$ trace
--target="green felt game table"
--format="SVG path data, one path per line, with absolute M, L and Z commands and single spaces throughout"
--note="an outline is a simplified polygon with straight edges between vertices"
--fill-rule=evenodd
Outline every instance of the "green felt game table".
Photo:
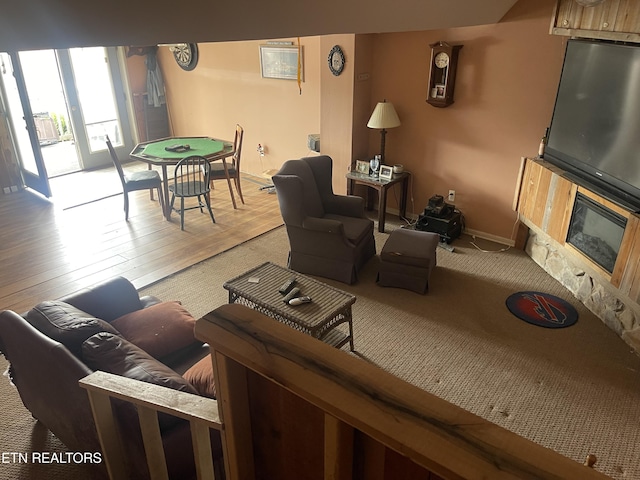
M 175 165 L 184 158 L 193 155 L 199 155 L 207 158 L 210 162 L 222 160 L 225 171 L 232 202 L 234 209 L 237 208 L 227 167 L 226 158 L 233 156 L 233 142 L 207 137 L 169 137 L 161 139 L 140 143 L 130 153 L 130 158 L 154 165 L 160 166 L 162 170 L 164 197 L 163 211 L 166 219 L 170 220 L 171 212 L 168 185 L 168 167 Z M 190 146 L 184 151 L 168 151 L 164 148 L 176 145 Z

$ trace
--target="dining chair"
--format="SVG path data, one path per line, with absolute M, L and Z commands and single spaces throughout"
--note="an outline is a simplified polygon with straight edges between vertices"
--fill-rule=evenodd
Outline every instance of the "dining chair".
M 234 180 L 235 187 L 243 204 L 245 203 L 243 198 L 240 180 L 240 165 L 243 136 L 243 129 L 240 125 L 236 125 L 236 129 L 234 141 L 234 153 L 233 153 L 231 165 L 227 165 L 228 169 L 229 177 Z M 225 180 L 227 179 L 222 162 L 214 162 L 211 166 L 211 183 L 215 180 Z
M 163 209 L 165 204 L 163 195 L 161 178 L 158 172 L 154 170 L 138 171 L 125 175 L 120 161 L 108 136 L 106 136 L 106 143 L 113 163 L 119 176 L 123 189 L 125 218 L 127 222 L 129 218 L 129 202 L 128 193 L 133 191 L 148 190 L 152 191 L 157 188 L 160 205 Z
M 181 230 L 184 230 L 184 211 L 197 208 L 203 213 L 203 207 L 206 207 L 214 224 L 215 220 L 210 203 L 210 163 L 205 157 L 194 155 L 182 159 L 175 167 L 174 174 L 173 184 L 168 186 L 171 194 L 170 208 L 180 213 L 181 223 Z M 197 197 L 198 205 L 185 208 L 185 198 Z M 175 209 L 174 204 L 176 197 L 180 197 L 180 209 Z

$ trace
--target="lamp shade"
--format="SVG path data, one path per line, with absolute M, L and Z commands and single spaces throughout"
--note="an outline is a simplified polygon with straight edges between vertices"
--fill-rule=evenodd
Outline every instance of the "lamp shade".
M 394 128 L 400 126 L 401 123 L 394 107 L 392 103 L 384 101 L 377 104 L 367 124 L 367 127 L 377 129 L 381 129 Z

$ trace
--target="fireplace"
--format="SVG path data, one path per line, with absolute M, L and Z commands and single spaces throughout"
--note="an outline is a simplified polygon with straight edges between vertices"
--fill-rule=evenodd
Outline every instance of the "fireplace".
M 594 262 L 611 274 L 614 268 L 619 251 L 627 220 L 622 216 L 599 204 L 579 192 L 576 198 L 567 237 L 568 242 Z

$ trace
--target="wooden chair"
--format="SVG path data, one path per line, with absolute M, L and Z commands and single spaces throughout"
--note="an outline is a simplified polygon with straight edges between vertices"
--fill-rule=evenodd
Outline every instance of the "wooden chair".
M 207 208 L 214 224 L 215 220 L 210 203 L 210 163 L 205 157 L 194 155 L 182 159 L 175 167 L 173 184 L 168 187 L 172 195 L 171 197 L 170 208 L 179 211 L 181 219 L 181 230 L 184 230 L 184 211 L 197 208 L 203 213 L 203 206 Z M 197 197 L 198 205 L 185 208 L 184 199 L 189 197 Z M 174 208 L 175 197 L 180 197 L 181 204 L 179 210 Z
M 236 131 L 234 141 L 234 153 L 232 157 L 231 165 L 227 165 L 228 169 L 229 177 L 234 180 L 235 187 L 242 202 L 244 204 L 240 181 L 240 165 L 243 136 L 243 129 L 240 125 L 236 125 Z M 223 162 L 214 162 L 211 166 L 211 183 L 215 180 L 226 180 Z
M 149 190 L 157 189 L 160 204 L 164 209 L 164 195 L 163 197 L 161 178 L 158 172 L 154 170 L 150 170 L 135 172 L 125 175 L 120 161 L 108 136 L 106 136 L 106 143 L 113 163 L 121 181 L 123 189 L 125 218 L 128 222 L 129 214 L 129 202 L 128 193 L 132 191 Z

